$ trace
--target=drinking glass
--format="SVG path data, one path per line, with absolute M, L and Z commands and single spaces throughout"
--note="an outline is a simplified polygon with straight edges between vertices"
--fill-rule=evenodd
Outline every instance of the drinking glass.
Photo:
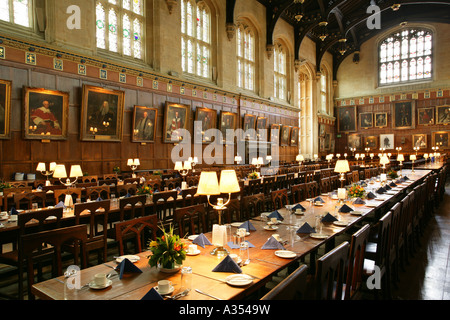
M 187 267 L 183 267 L 181 271 L 181 289 L 182 291 L 187 290 L 191 291 L 192 287 L 192 276 L 193 278 L 192 272 L 192 268 L 188 266 Z
M 250 260 L 249 255 L 249 246 L 247 242 L 246 241 L 242 241 L 240 245 L 240 251 L 239 255 L 241 259 L 243 265 L 245 265 L 249 264 Z
M 37 210 L 38 208 L 38 203 L 32 203 L 32 210 Z
M 316 217 L 315 224 L 316 233 L 321 234 L 322 234 L 322 223 L 321 221 L 322 217 L 321 215 L 317 215 Z

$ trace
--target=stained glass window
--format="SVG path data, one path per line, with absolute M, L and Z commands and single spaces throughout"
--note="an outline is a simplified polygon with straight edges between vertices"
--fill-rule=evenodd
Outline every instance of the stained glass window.
M 255 86 L 255 39 L 254 34 L 251 28 L 247 25 L 243 23 L 238 23 L 236 30 L 237 52 L 237 85 L 242 88 L 249 90 L 254 90 Z
M 276 43 L 274 49 L 274 96 L 279 99 L 283 100 L 287 100 L 287 71 L 286 73 L 287 68 L 286 64 L 287 62 L 286 51 L 280 43 Z
M 404 29 L 388 37 L 380 43 L 379 50 L 379 77 L 380 85 L 386 85 L 428 79 L 432 78 L 432 61 L 433 57 L 432 53 L 433 47 L 432 38 L 433 36 L 430 30 L 410 28 L 411 29 Z
M 325 68 L 321 68 L 320 88 L 321 96 L 321 107 L 322 113 L 328 113 L 328 73 L 326 69 Z
M 0 20 L 18 25 L 29 28 L 32 27 L 30 15 L 31 17 L 32 1 L 30 0 L 0 0 Z
M 181 42 L 182 68 L 183 72 L 206 78 L 211 78 L 211 43 L 210 36 L 211 32 L 210 21 L 210 11 L 206 4 L 200 1 L 182 0 L 181 3 L 181 29 L 182 37 Z
M 144 0 L 97 0 L 96 11 L 96 29 L 97 47 L 103 49 L 126 56 L 132 57 L 138 59 L 143 59 L 143 40 L 144 36 L 143 32 L 144 18 Z

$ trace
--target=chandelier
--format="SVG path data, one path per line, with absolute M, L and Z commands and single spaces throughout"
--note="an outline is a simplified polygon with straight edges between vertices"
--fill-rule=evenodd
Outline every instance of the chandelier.
M 319 38 L 323 41 L 325 40 L 328 35 L 327 27 L 328 23 L 329 22 L 323 21 L 319 23 Z
M 346 45 L 346 41 L 348 40 L 344 38 L 340 38 L 342 39 L 339 39 L 339 47 L 338 49 L 342 56 L 343 55 L 344 55 L 347 50 Z

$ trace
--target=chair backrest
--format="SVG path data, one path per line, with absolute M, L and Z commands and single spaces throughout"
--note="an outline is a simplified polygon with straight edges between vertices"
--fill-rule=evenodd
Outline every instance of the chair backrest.
M 229 224 L 233 222 L 236 222 L 241 221 L 241 201 L 238 199 L 232 199 L 228 205 L 227 204 L 227 208 L 223 213 L 223 222 Z
M 350 244 L 348 266 L 346 283 L 345 290 L 345 300 L 352 299 L 355 295 L 362 287 L 363 275 L 365 252 L 366 246 L 369 238 L 370 232 L 370 225 L 366 223 L 362 228 L 352 235 Z
M 175 211 L 175 220 L 177 224 L 180 237 L 184 237 L 186 233 L 187 234 L 193 235 L 207 232 L 206 219 L 205 215 L 206 215 L 205 207 L 203 204 L 181 208 L 177 208 Z
M 300 183 L 304 183 L 308 182 L 306 180 L 306 171 L 300 171 L 298 174 L 298 182 Z
M 116 192 L 118 197 L 126 196 L 127 194 L 132 195 L 136 195 L 137 191 L 137 185 L 133 184 L 128 184 L 124 185 L 120 185 L 116 186 Z
M 277 285 L 261 298 L 261 300 L 301 300 L 305 299 L 308 271 L 308 265 L 302 265 L 284 279 Z
M 162 181 L 159 179 L 155 179 L 157 180 L 150 180 L 146 181 L 145 185 L 146 185 L 152 188 L 153 191 L 163 191 L 162 188 Z
M 287 189 L 283 189 L 281 190 L 272 191 L 271 193 L 271 197 L 273 209 L 276 210 L 284 207 L 289 204 Z
M 175 212 L 177 196 L 177 191 L 168 191 L 164 192 L 158 192 L 153 194 L 153 200 L 155 211 L 159 220 L 164 223 L 174 220 L 173 219 Z
M 43 231 L 53 228 L 59 228 L 61 224 L 61 220 L 63 216 L 63 207 L 57 208 L 46 209 L 34 211 L 26 211 L 19 213 L 17 221 L 19 229 L 19 235 L 23 235 L 29 233 L 27 230 L 27 224 L 32 221 L 37 221 L 37 227 L 34 223 L 33 228 L 30 228 L 30 232 Z
M 276 178 L 276 185 L 277 189 L 283 189 L 287 188 L 287 183 L 286 185 L 287 180 L 287 176 L 285 174 L 283 175 L 278 175 Z
M 317 263 L 315 280 L 316 300 L 342 300 L 343 298 L 342 291 L 343 293 L 344 274 L 347 267 L 348 254 L 349 250 L 349 243 L 346 241 L 335 248 L 318 259 L 317 258 Z
M 398 245 L 400 240 L 400 236 L 402 235 L 401 231 L 402 207 L 402 202 L 398 202 L 391 208 L 392 216 L 392 221 L 391 240 L 392 244 L 391 246 L 391 250 L 395 250 L 396 249 Z
M 95 200 L 99 198 L 104 199 L 102 200 L 109 199 L 110 199 L 110 187 L 108 186 L 97 186 L 95 187 L 90 187 L 86 188 L 86 195 L 88 199 Z
M 21 188 L 26 187 L 28 186 L 28 182 L 24 181 L 17 181 L 15 182 L 9 182 L 9 185 L 13 188 Z
M 263 192 L 262 187 L 261 179 L 250 179 L 249 181 L 248 179 L 248 184 L 249 194 L 258 194 Z
M 125 236 L 134 236 L 136 240 L 136 253 L 142 252 L 143 243 L 146 244 L 145 239 L 151 239 L 156 240 L 156 237 L 158 229 L 158 220 L 156 215 L 150 215 L 148 216 L 140 217 L 116 223 L 115 226 L 116 235 L 116 239 L 119 245 L 119 254 L 124 256 L 124 245 L 123 240 Z M 145 232 L 150 230 L 150 236 L 148 237 L 148 233 Z
M 307 182 L 313 182 L 314 180 L 314 170 L 308 170 L 306 171 L 305 182 L 309 183 Z
M 198 186 L 200 176 L 198 175 L 191 175 L 186 177 L 186 182 L 188 187 Z
M 180 187 L 181 189 L 182 179 L 180 178 L 172 178 L 163 181 L 165 189 L 166 188 L 168 188 L 169 191 L 178 188 L 176 187 Z
M 87 240 L 86 227 L 83 225 L 69 227 L 40 232 L 22 236 L 22 253 L 27 262 L 28 286 L 28 298 L 33 301 L 34 297 L 31 291 L 31 288 L 34 283 L 34 262 L 41 257 L 36 253 L 36 249 L 40 249 L 43 245 L 50 245 L 53 252 L 54 263 L 53 276 L 61 276 L 63 273 L 62 264 L 62 245 L 71 244 L 80 248 L 79 252 L 81 259 L 81 268 L 86 268 L 87 264 L 87 260 L 85 244 Z
M 355 183 L 359 181 L 360 179 L 359 171 L 355 170 L 353 172 L 352 170 L 353 179 L 353 183 Z
M 330 178 L 328 177 L 324 178 L 321 178 L 320 185 L 320 192 L 323 193 L 327 193 L 331 191 L 331 189 Z
M 317 182 L 315 181 L 310 182 L 306 183 L 306 187 L 307 197 L 310 198 L 317 197 L 319 194 L 319 187 Z
M 123 198 L 119 200 L 119 206 L 120 214 L 119 221 L 122 221 L 135 218 L 136 217 L 144 216 L 145 214 L 146 195 L 140 195 L 136 196 L 132 196 L 128 198 Z
M 307 200 L 306 184 L 304 183 L 300 183 L 302 184 L 299 184 L 291 186 L 291 191 L 292 199 L 293 203 L 298 203 L 304 201 L 306 198 Z
M 199 196 L 195 196 L 197 192 L 197 188 L 196 187 L 194 188 L 182 189 L 181 194 L 183 200 L 182 201 L 183 204 L 182 205 L 183 207 L 190 206 L 197 204 L 200 202 L 200 198 Z
M 14 202 L 16 209 L 18 209 L 25 206 L 26 209 L 32 209 L 32 204 L 34 203 L 38 203 L 39 207 L 42 208 L 46 207 L 46 192 L 42 191 L 41 192 L 37 192 L 15 193 L 14 196 Z
M 140 178 L 125 178 L 123 182 L 125 183 L 123 184 L 135 184 L 139 185 L 140 183 Z
M 84 176 L 80 178 L 81 182 L 84 183 L 89 183 L 98 182 L 98 176 L 94 175 L 92 176 Z
M 71 195 L 73 199 L 75 195 L 75 198 L 72 203 L 76 203 L 76 199 L 80 199 L 81 201 L 82 195 L 82 189 L 80 188 L 69 188 L 65 189 L 60 189 L 54 190 L 55 205 L 61 201 L 64 201 L 66 195 Z
M 253 217 L 259 216 L 265 209 L 265 201 L 264 194 L 260 193 L 261 194 L 256 194 L 243 197 L 242 200 L 242 206 L 241 219 L 243 219 L 247 220 Z
M 387 266 L 391 247 L 391 241 L 392 219 L 392 211 L 388 211 L 384 216 L 379 219 L 378 226 L 378 230 L 377 247 L 375 257 L 375 265 L 383 269 Z
M 117 182 L 118 178 L 117 174 L 104 174 L 103 176 L 103 180 L 116 180 Z
M 275 177 L 271 176 L 272 177 L 265 177 L 262 182 L 263 186 L 263 193 L 267 196 L 269 196 L 271 192 L 275 190 Z

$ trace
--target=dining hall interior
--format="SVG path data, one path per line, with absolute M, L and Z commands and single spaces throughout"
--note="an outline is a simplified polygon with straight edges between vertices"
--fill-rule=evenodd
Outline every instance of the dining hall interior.
M 276 300 L 450 300 L 449 234 L 450 230 L 449 140 L 450 108 L 450 1 L 388 0 L 85 0 L 73 1 L 1 0 L 0 13 L 0 300 L 74 300 L 259 301 L 266 304 Z

